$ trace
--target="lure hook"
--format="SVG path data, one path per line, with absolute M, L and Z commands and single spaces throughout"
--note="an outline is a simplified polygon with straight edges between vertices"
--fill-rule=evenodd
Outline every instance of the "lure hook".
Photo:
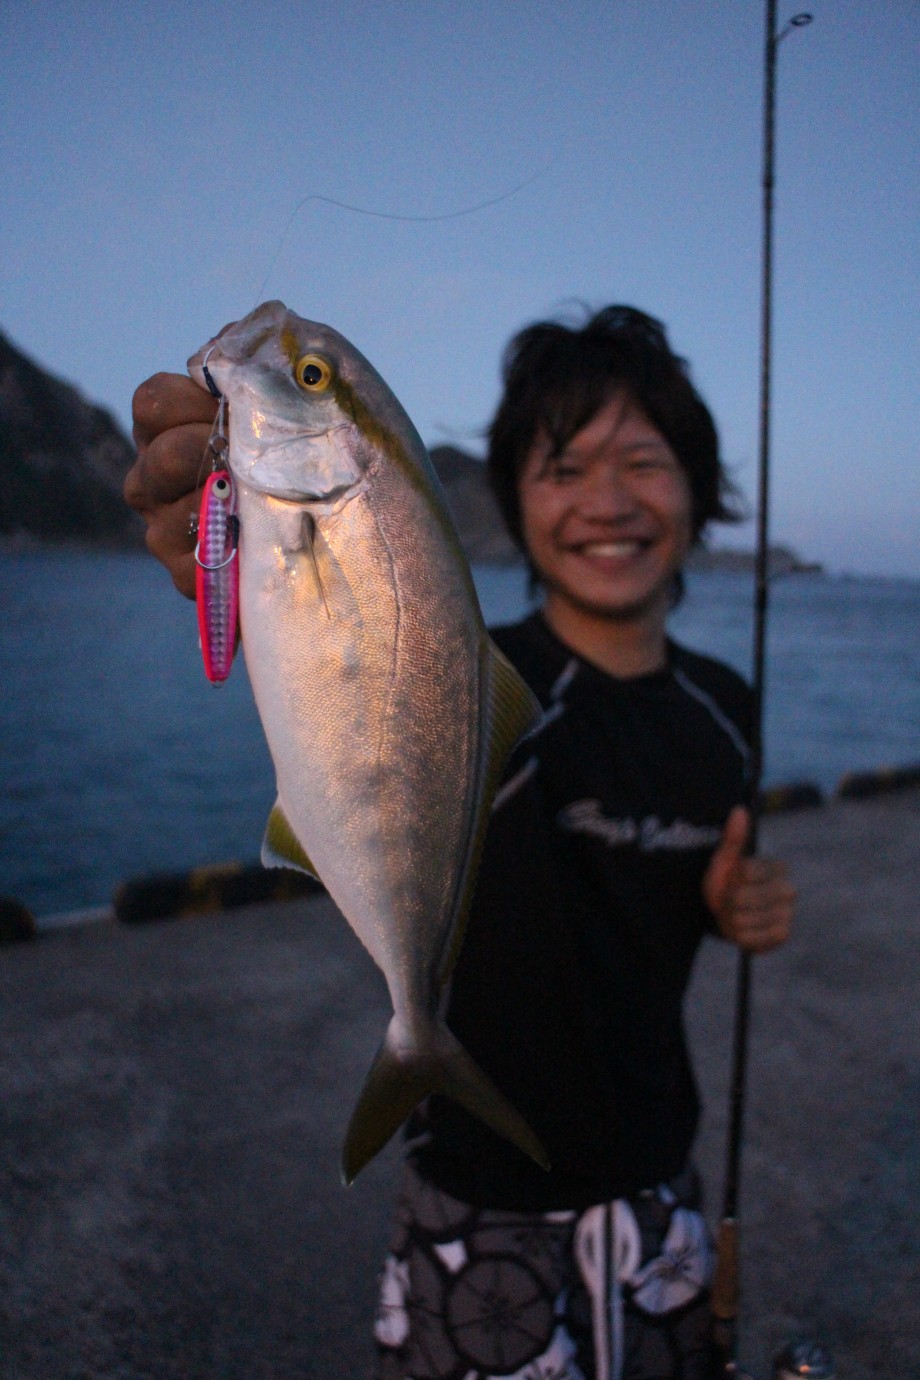
M 233 514 L 228 517 L 228 533 L 230 537 L 231 547 L 229 554 L 225 559 L 215 564 L 209 564 L 201 559 L 199 553 L 201 544 L 199 540 L 196 544 L 194 556 L 197 565 L 206 571 L 217 571 L 227 567 L 237 554 L 239 539 L 239 518 Z
M 215 346 L 213 343 L 207 351 L 202 362 L 202 370 L 204 379 L 210 391 L 214 397 L 223 401 L 223 395 L 217 387 L 207 366 L 207 362 Z

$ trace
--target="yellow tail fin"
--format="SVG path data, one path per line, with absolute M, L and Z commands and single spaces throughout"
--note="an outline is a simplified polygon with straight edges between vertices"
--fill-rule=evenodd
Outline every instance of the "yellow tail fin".
M 395 1016 L 370 1070 L 350 1122 L 343 1147 L 342 1173 L 345 1184 L 350 1184 L 365 1165 L 378 1153 L 424 1097 L 435 1092 L 452 1098 L 524 1152 L 546 1171 L 550 1168 L 546 1152 L 524 1120 L 442 1023 L 432 1024 L 432 1039 L 425 1049 L 407 1050 L 397 1042 Z

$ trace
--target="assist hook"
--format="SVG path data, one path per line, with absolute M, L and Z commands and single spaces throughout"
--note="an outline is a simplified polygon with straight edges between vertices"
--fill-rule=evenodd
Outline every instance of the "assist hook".
M 223 395 L 216 385 L 210 372 L 207 367 L 207 362 L 216 344 L 216 342 L 210 346 L 205 355 L 202 364 L 202 373 L 209 390 L 214 397 L 218 399 L 222 399 Z

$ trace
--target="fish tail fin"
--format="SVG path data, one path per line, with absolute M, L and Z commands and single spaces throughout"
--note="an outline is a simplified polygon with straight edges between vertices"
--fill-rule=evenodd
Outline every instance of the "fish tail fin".
M 397 1037 L 397 1025 L 394 1017 L 367 1077 L 347 1130 L 342 1157 L 342 1178 L 350 1185 L 363 1167 L 380 1151 L 424 1097 L 435 1092 L 453 1099 L 503 1137 L 512 1142 L 546 1171 L 550 1167 L 546 1152 L 528 1125 L 442 1022 L 434 1024 L 434 1039 L 424 1048 L 407 1048 Z

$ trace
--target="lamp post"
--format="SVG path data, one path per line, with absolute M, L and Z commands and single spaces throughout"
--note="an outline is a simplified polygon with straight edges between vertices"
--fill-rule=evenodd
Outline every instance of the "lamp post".
M 757 522 L 753 651 L 752 815 L 750 848 L 756 851 L 759 828 L 762 774 L 766 628 L 769 579 L 769 477 L 773 222 L 776 68 L 779 45 L 792 30 L 812 23 L 812 14 L 804 12 L 796 14 L 777 32 L 777 0 L 766 0 L 765 13 L 762 208 L 761 326 Z M 750 1016 L 751 956 L 741 952 L 738 963 L 724 1196 L 717 1243 L 717 1262 L 712 1299 L 717 1370 L 720 1375 L 742 1377 L 737 1365 L 737 1324 L 740 1291 L 738 1237 L 738 1213 Z

